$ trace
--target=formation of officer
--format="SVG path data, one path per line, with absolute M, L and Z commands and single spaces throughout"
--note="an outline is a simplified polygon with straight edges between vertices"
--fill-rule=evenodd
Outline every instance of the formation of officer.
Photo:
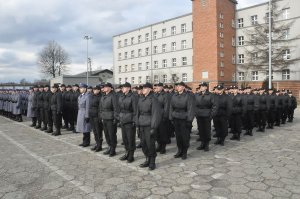
M 168 152 L 168 146 L 171 142 L 172 137 L 176 138 L 177 152 L 173 157 L 185 160 L 188 156 L 188 150 L 190 146 L 191 131 L 194 118 L 196 120 L 199 145 L 196 150 L 209 151 L 209 144 L 213 136 L 217 139 L 214 144 L 224 146 L 226 137 L 231 134 L 230 139 L 240 141 L 243 130 L 245 136 L 254 136 L 253 128 L 259 133 L 294 121 L 294 111 L 297 107 L 297 101 L 290 90 L 261 89 L 253 89 L 249 87 L 241 89 L 236 86 L 224 87 L 221 83 L 210 90 L 208 82 L 201 82 L 195 93 L 184 82 L 176 83 L 174 87 L 160 83 L 153 84 L 147 83 L 133 88 L 130 83 L 126 82 L 115 89 L 111 83 L 104 83 L 91 87 L 85 84 L 63 85 L 54 84 L 53 86 L 46 85 L 34 86 L 27 91 L 21 90 L 0 90 L 0 114 L 17 121 L 22 122 L 22 114 L 31 119 L 31 126 L 56 136 L 62 135 L 61 128 L 74 133 L 83 133 L 83 139 L 80 146 L 85 147 L 90 146 L 90 134 L 93 130 L 96 145 L 90 149 L 96 152 L 102 151 L 103 135 L 108 146 L 103 153 L 112 157 L 116 155 L 117 139 L 117 128 L 120 127 L 122 134 L 122 140 L 124 147 L 124 154 L 118 159 L 130 163 L 134 161 L 136 149 L 141 147 L 146 160 L 139 167 L 152 169 L 156 169 L 156 161 L 157 153 L 164 154 Z M 212 123 L 215 133 L 212 137 Z M 136 137 L 140 139 L 136 145 Z

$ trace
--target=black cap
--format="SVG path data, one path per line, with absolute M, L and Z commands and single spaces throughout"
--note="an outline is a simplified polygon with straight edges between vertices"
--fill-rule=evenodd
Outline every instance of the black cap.
M 217 85 L 216 89 L 219 90 L 225 89 L 224 88 L 224 86 L 222 85 Z
M 93 89 L 93 87 L 92 86 L 88 86 L 87 89 Z
M 73 87 L 79 87 L 79 85 L 78 84 L 74 84 Z
M 173 86 L 171 85 L 169 85 L 169 89 L 173 89 Z
M 101 89 L 100 85 L 97 85 L 93 87 L 93 90 L 101 90 Z
M 204 86 L 204 87 L 208 87 L 208 83 L 206 82 L 201 82 L 199 85 L 199 87 Z
M 45 85 L 44 88 L 50 88 L 50 86 L 49 85 Z
M 60 87 L 66 87 L 65 84 L 61 84 Z
M 233 85 L 231 89 L 239 89 L 238 86 L 234 85 L 234 87 Z
M 38 88 L 38 85 L 34 85 L 33 88 Z
M 44 86 L 43 85 L 39 85 L 39 88 L 44 88 Z
M 156 86 L 163 87 L 163 83 L 158 83 L 156 84 L 153 85 Z
M 54 88 L 59 88 L 59 85 L 57 84 L 55 84 L 51 87 Z
M 81 88 L 87 88 L 88 86 L 88 85 L 84 83 L 80 83 L 79 86 Z
M 252 87 L 248 86 L 244 89 L 252 89 L 250 88 Z
M 186 84 L 184 82 L 180 82 L 175 84 L 177 86 L 182 86 L 186 87 Z
M 72 88 L 72 86 L 70 85 L 68 85 L 67 88 Z
M 103 84 L 103 87 L 108 87 L 113 88 L 112 84 L 108 82 L 107 82 Z
M 283 89 L 282 88 L 282 92 L 285 92 L 287 90 Z
M 169 86 L 168 85 L 164 85 L 164 89 L 169 89 Z
M 137 86 L 136 89 L 138 90 L 142 90 L 143 88 L 143 86 L 139 85 L 141 86 Z
M 148 83 L 146 83 L 141 87 L 145 88 L 149 88 L 153 89 L 153 88 L 152 84 L 151 84 L 147 82 Z
M 131 84 L 127 82 L 126 82 L 122 85 L 120 86 L 123 87 L 131 88 Z

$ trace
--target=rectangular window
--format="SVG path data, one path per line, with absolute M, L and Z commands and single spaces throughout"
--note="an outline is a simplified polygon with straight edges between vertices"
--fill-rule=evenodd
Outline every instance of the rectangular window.
M 128 58 L 128 54 L 129 53 L 125 52 L 124 57 L 126 60 Z
M 142 70 L 142 63 L 138 63 L 138 70 Z
M 162 62 L 163 68 L 166 68 L 167 66 L 167 60 L 165 58 Z
M 145 41 L 149 41 L 149 33 L 146 33 L 145 36 Z
M 204 79 L 208 79 L 208 72 L 207 71 L 203 71 L 202 74 L 202 78 Z
M 131 58 L 134 58 L 135 57 L 134 52 L 134 50 L 132 50 L 131 53 Z
M 158 67 L 158 61 L 154 61 L 154 68 L 157 69 Z
M 125 81 L 126 82 L 128 82 L 128 78 L 126 76 Z
M 159 83 L 159 79 L 158 75 L 154 75 L 154 83 Z
M 157 39 L 157 31 L 154 31 L 153 34 L 153 38 L 154 40 Z
M 244 27 L 244 22 L 243 18 L 239 18 L 238 21 L 238 28 L 240 28 Z
M 244 64 L 244 54 L 240 54 L 238 55 L 239 57 L 239 62 L 237 63 L 241 64 Z
M 140 75 L 138 78 L 138 84 L 141 84 L 142 82 L 142 77 Z
M 141 57 L 142 55 L 142 49 L 138 49 L 138 57 Z
M 134 37 L 132 37 L 131 40 L 131 45 L 135 44 L 134 43 Z
M 288 19 L 290 14 L 290 8 L 286 8 L 282 9 L 282 11 L 283 17 L 282 15 L 283 19 Z
M 122 84 L 122 78 L 119 78 L 119 84 Z
M 224 28 L 224 24 L 221 22 L 220 21 L 219 26 L 222 30 Z
M 223 13 L 220 13 L 219 17 L 221 18 L 219 19 L 224 19 L 224 17 Z
M 135 78 L 133 77 L 131 77 L 131 83 L 134 84 L 135 84 Z
M 122 66 L 119 66 L 119 73 L 123 72 L 122 71 Z
M 162 47 L 162 51 L 163 53 L 166 52 L 166 44 L 163 44 Z
M 224 56 L 224 52 L 222 50 L 220 53 L 220 57 L 223 58 Z
M 186 24 L 181 24 L 181 33 L 185 33 L 186 31 Z
M 283 30 L 283 39 L 285 40 L 289 39 L 289 29 L 285 29 L 287 30 Z
M 131 64 L 131 71 L 135 71 L 135 64 Z
M 146 56 L 149 55 L 149 48 L 146 48 L 145 50 L 145 54 Z
M 127 46 L 128 44 L 128 40 L 126 38 L 124 41 L 124 46 Z
M 128 72 L 128 67 L 129 66 L 125 65 L 125 72 Z
M 252 81 L 258 81 L 258 71 L 252 71 Z
M 243 46 L 244 44 L 244 36 L 239 36 L 238 39 L 238 44 L 239 46 Z
M 222 60 L 220 63 L 220 67 L 224 68 L 222 67 L 224 67 L 224 62 Z
M 166 29 L 164 29 L 166 28 L 162 29 L 162 37 L 166 37 Z
M 158 46 L 154 46 L 154 53 L 153 51 L 154 54 L 158 53 Z
M 224 48 L 224 43 L 222 42 L 220 42 L 220 48 Z
M 141 35 L 139 35 L 138 38 L 138 43 L 141 43 Z
M 122 54 L 120 52 L 118 55 L 118 59 L 121 60 L 122 58 Z
M 223 77 L 224 77 L 224 71 L 220 71 L 220 76 Z
M 176 51 L 176 42 L 172 42 L 171 46 L 172 46 L 171 50 L 174 51 Z
M 251 24 L 253 25 L 257 25 L 258 23 L 258 16 L 257 15 L 253 15 L 252 17 L 251 15 Z
M 146 82 L 148 82 L 149 84 L 150 80 L 150 76 L 146 76 Z
M 167 83 L 167 75 L 163 75 L 163 83 Z
M 288 69 L 284 70 L 282 72 L 282 80 L 290 80 L 290 70 Z
M 183 73 L 182 76 L 182 80 L 183 82 L 187 82 L 187 73 Z
M 182 40 L 181 43 L 181 49 L 186 49 L 187 47 L 187 45 L 186 40 Z
M 220 38 L 224 38 L 224 33 L 222 32 L 220 32 Z
M 266 78 L 269 79 L 269 71 L 267 69 L 266 74 Z M 274 77 L 273 78 L 273 70 L 271 76 L 272 74 L 272 81 Z
M 121 41 L 118 41 L 118 46 L 120 49 L 121 45 Z
M 149 70 L 150 66 L 150 63 L 148 62 L 146 62 L 146 70 Z
M 177 58 L 172 58 L 172 67 L 176 67 L 177 64 L 176 59 Z
M 171 27 L 171 35 L 176 35 L 176 26 L 172 26 L 174 27 Z
M 257 62 L 258 58 L 258 54 L 259 53 L 256 52 L 252 53 L 252 62 L 255 63 Z
M 187 57 L 182 57 L 182 64 L 183 66 L 187 65 Z
M 245 73 L 243 72 L 238 72 L 238 77 L 239 81 L 244 81 L 245 79 Z
M 291 58 L 290 49 L 287 49 L 283 51 L 283 59 L 286 60 L 290 60 Z

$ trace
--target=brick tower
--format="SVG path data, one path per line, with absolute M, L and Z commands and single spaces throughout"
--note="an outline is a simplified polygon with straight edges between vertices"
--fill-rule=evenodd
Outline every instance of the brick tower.
M 236 70 L 235 59 L 236 48 L 235 47 L 235 15 L 237 2 L 234 0 L 193 0 L 193 47 L 194 51 L 193 62 L 194 67 L 193 74 L 193 88 L 202 81 L 210 82 L 210 87 L 220 83 L 229 84 L 233 82 Z

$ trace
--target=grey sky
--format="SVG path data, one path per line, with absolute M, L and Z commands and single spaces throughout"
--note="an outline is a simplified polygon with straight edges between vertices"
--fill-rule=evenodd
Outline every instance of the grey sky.
M 82 0 L 0 0 L 0 82 L 14 81 L 19 82 L 20 79 L 25 78 L 29 80 L 39 79 L 43 77 L 39 72 L 36 62 L 36 54 L 46 45 L 49 40 L 56 40 L 70 55 L 72 62 L 70 69 L 69 74 L 74 74 L 82 72 L 86 69 L 86 41 L 82 38 L 86 33 L 93 37 L 89 45 L 90 56 L 92 60 L 93 69 L 98 69 L 101 65 L 103 69 L 112 67 L 112 36 L 136 28 L 191 12 L 192 4 L 191 0 Z M 250 6 L 259 3 L 265 2 L 267 0 L 239 0 L 238 8 Z

